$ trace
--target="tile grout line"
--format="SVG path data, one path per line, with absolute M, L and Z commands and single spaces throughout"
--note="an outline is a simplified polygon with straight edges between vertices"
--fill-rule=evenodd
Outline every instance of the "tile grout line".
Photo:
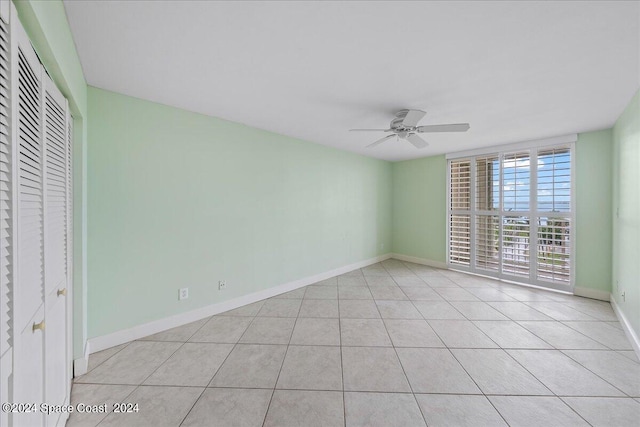
M 186 342 L 184 342 L 179 346 L 162 362 L 148 375 L 142 380 L 139 384 L 135 385 L 135 389 L 128 395 L 125 398 L 125 399 L 129 397 L 142 386 L 145 381 L 147 380 L 162 366 L 181 348 L 183 347 Z M 111 414 L 112 416 L 112 412 L 110 412 L 107 416 L 100 421 L 96 426 L 100 424 L 106 420 Z M 136 341 L 139 342 L 143 342 L 141 341 Z
M 436 330 L 432 328 L 437 337 L 446 345 L 447 350 L 460 366 L 471 380 L 473 381 L 477 388 L 482 394 L 489 403 L 505 422 L 508 426 L 509 424 L 502 414 L 494 404 L 487 396 L 483 389 L 479 385 L 477 382 L 460 361 L 455 355 L 451 349 L 444 341 L 440 335 L 438 334 Z M 521 366 L 546 389 L 553 393 L 550 389 L 516 360 L 490 337 L 483 331 L 474 324 L 472 323 L 474 327 L 475 327 L 490 340 L 497 345 L 499 350 L 506 354 L 514 360 L 517 364 Z M 464 314 L 465 313 L 460 312 L 462 316 L 468 319 Z M 427 323 L 431 326 L 427 320 Z M 452 305 L 455 309 L 457 308 Z
M 113 412 L 114 411 L 109 411 L 99 422 L 95 424 L 95 427 L 97 427 L 109 417 Z M 125 400 L 129 398 L 133 393 L 139 389 L 140 385 L 133 385 L 134 389 L 122 399 Z
M 125 343 L 122 348 L 117 351 L 106 359 L 101 362 L 90 370 L 89 370 L 84 374 L 76 378 L 81 378 L 97 368 L 113 357 L 119 353 L 131 344 L 134 341 L 130 341 L 126 343 Z M 75 383 L 75 377 L 73 383 Z M 90 359 L 91 355 L 89 355 Z
M 560 349 L 556 347 L 525 327 L 521 325 L 519 325 L 551 346 L 553 348 L 547 349 L 533 349 L 511 348 L 507 350 L 545 351 L 555 351 L 559 352 L 572 361 L 602 380 L 628 397 L 632 397 L 627 393 L 580 362 L 564 352 L 567 351 L 611 351 L 616 352 L 616 351 L 572 328 L 571 329 L 596 342 L 608 348 L 605 349 Z M 515 359 L 506 349 L 503 349 L 505 352 L 540 382 L 544 385 L 545 384 Z M 554 320 L 555 323 L 563 324 L 561 321 Z M 598 397 L 597 395 L 592 397 Z
M 425 427 L 428 425 L 424 414 L 415 394 L 413 387 L 406 373 L 406 371 L 399 356 L 396 348 L 390 335 L 386 324 L 383 318 L 382 320 L 383 325 L 391 343 L 398 362 L 401 368 L 406 381 L 408 385 L 415 402 L 418 410 L 424 422 Z M 382 315 L 379 308 L 375 302 L 374 303 L 382 319 Z M 392 275 L 391 277 L 394 282 L 396 282 Z M 386 271 L 386 267 L 382 266 Z M 422 315 L 418 310 L 418 312 L 422 317 Z M 417 308 L 413 307 L 417 310 Z
M 457 358 L 450 348 L 447 345 L 442 338 L 437 332 L 430 324 L 426 318 L 425 320 L 434 333 L 446 347 L 447 350 L 460 366 L 471 380 L 473 381 L 477 389 L 481 392 L 485 399 L 490 404 L 505 423 L 508 427 L 509 424 L 501 412 L 496 408 L 494 404 L 487 396 L 482 388 L 478 384 L 476 380 L 471 376 L 467 370 Z M 457 308 L 451 304 L 450 304 L 456 311 Z M 464 314 L 460 312 L 461 315 L 466 318 Z M 426 423 L 426 417 L 425 420 Z
M 556 396 L 568 409 L 574 413 L 588 424 L 588 425 L 593 427 L 593 424 L 592 424 L 585 418 L 579 413 L 570 405 L 562 398 L 558 396 Z
M 534 303 L 546 303 L 559 304 L 566 308 L 581 314 L 589 317 L 591 319 L 583 320 L 582 321 L 600 321 L 596 319 L 589 315 L 576 310 L 562 302 L 556 301 L 533 301 L 529 300 L 527 301 L 521 301 L 522 303 L 535 310 L 540 312 L 545 315 L 552 318 L 555 321 L 562 322 L 562 320 L 556 318 L 542 311 L 539 310 L 534 306 L 530 304 Z M 563 321 L 572 321 L 567 319 L 566 319 Z M 575 321 L 579 321 L 581 320 L 572 320 Z
M 162 366 L 181 348 L 187 343 L 184 342 L 179 346 L 161 363 L 148 375 L 138 384 L 133 386 L 136 387 L 124 398 L 126 399 L 128 398 L 141 387 L 146 380 L 147 380 Z M 97 426 L 107 419 L 109 415 L 112 415 L 112 412 L 111 412 L 101 420 L 96 426 Z M 135 340 L 130 342 L 135 342 Z M 142 342 L 141 340 L 137 342 Z
M 464 393 L 442 392 L 423 392 L 403 391 L 385 391 L 363 390 L 350 390 L 347 392 L 362 393 L 399 394 L 435 395 L 468 396 L 479 396 L 484 395 L 490 397 L 548 397 L 552 398 L 556 397 L 561 398 L 601 398 L 623 400 L 637 400 L 638 398 L 626 396 L 605 396 L 583 395 L 569 395 L 563 394 L 551 395 L 547 394 L 489 393 Z M 209 387 L 181 385 L 142 385 L 138 386 L 129 384 L 111 384 L 87 383 L 90 385 L 127 386 L 138 388 L 151 388 L 155 387 L 176 388 L 195 388 L 216 389 L 239 390 L 271 390 L 271 388 L 267 388 L 239 386 L 223 386 Z M 296 388 L 279 388 L 276 390 L 289 391 L 305 391 L 312 392 L 316 391 L 329 392 L 340 392 L 336 389 Z
M 185 416 L 180 423 L 179 426 L 181 426 L 188 417 L 197 403 L 202 397 L 204 393 L 210 385 L 214 378 L 232 353 L 234 351 L 240 340 L 246 331 L 253 322 L 257 315 L 257 311 L 255 316 L 236 316 L 239 317 L 252 317 L 252 319 L 238 339 L 224 359 L 220 364 L 216 370 L 207 384 L 203 389 L 201 393 L 195 401 Z M 208 321 L 199 328 L 198 331 L 194 332 L 189 339 L 193 338 L 194 335 L 215 317 L 215 315 L 210 317 Z M 230 317 L 236 317 L 234 316 L 227 316 Z M 222 344 L 228 344 L 226 343 L 219 343 Z
M 482 330 L 475 325 L 473 320 L 469 319 L 466 315 L 458 310 L 451 302 L 447 300 L 448 303 L 455 309 L 468 321 L 472 323 L 475 328 L 477 329 L 489 339 L 497 345 L 497 349 L 501 350 L 505 353 L 534 378 L 555 396 L 558 397 L 555 393 L 548 388 L 543 382 L 534 375 L 514 358 L 509 352 L 507 352 L 505 348 L 501 346 L 490 337 Z M 572 360 L 610 385 L 628 397 L 632 397 L 625 392 L 598 375 L 579 362 L 567 355 L 563 352 L 552 345 L 545 340 L 533 333 L 532 334 L 540 339 L 551 347 L 550 349 L 531 349 L 513 348 L 516 350 L 552 350 L 559 351 L 563 354 L 568 357 Z M 467 374 L 475 383 L 475 379 L 469 375 L 464 366 L 463 367 L 456 357 L 456 361 L 460 364 Z M 517 324 L 521 327 L 523 326 L 513 320 L 508 316 L 503 313 L 501 313 L 511 321 Z M 449 347 L 445 344 L 446 347 L 455 359 L 455 356 Z M 536 311 L 535 307 L 530 306 L 529 304 L 524 304 L 528 307 Z M 444 342 L 437 332 L 433 330 L 434 332 L 441 340 L 444 344 Z M 490 306 L 486 301 L 480 300 L 477 302 L 481 302 Z M 562 323 L 559 320 L 553 319 L 554 322 Z M 410 299 L 409 299 L 413 304 L 415 300 Z M 424 317 L 420 311 L 418 310 L 419 313 Z M 405 291 L 400 287 L 403 293 Z M 559 302 L 557 303 L 564 304 L 563 302 Z M 530 332 L 532 332 L 525 328 L 524 329 Z M 425 317 L 425 321 L 429 322 Z M 395 281 L 392 275 L 391 278 Z M 454 282 L 455 284 L 455 280 L 451 280 Z M 481 391 L 483 390 L 478 387 Z M 552 302 L 557 302 L 556 300 Z M 497 309 L 491 307 L 495 310 Z M 467 291 L 468 292 L 471 294 L 471 292 Z M 417 309 L 414 304 L 413 305 Z M 500 290 L 497 291 L 501 292 Z M 505 295 L 509 296 L 508 294 Z M 566 325 L 569 327 L 571 326 Z M 572 308 L 573 307 L 567 307 Z M 591 338 L 592 337 L 586 337 Z M 522 301 L 517 301 L 520 302 Z M 574 310 L 577 311 L 579 310 Z M 386 323 L 385 326 L 386 328 Z M 579 332 L 581 331 L 576 331 Z
M 342 390 L 343 415 L 343 426 L 346 427 L 346 400 L 345 396 L 344 373 L 344 367 L 342 349 L 343 348 L 342 343 L 342 320 L 340 316 L 340 307 L 339 290 L 338 286 L 336 290 L 337 294 L 338 315 L 339 337 L 339 342 L 340 346 L 339 347 L 341 368 Z
M 202 397 L 215 377 L 229 357 L 235 349 L 239 342 L 241 338 L 252 323 L 256 316 L 253 316 L 252 321 L 247 326 L 242 334 L 238 339 L 222 362 L 220 364 L 208 382 L 204 387 L 202 391 L 198 397 L 194 402 L 181 421 L 178 426 L 181 427 Z M 190 339 L 212 319 L 216 316 L 211 316 L 210 319 L 189 338 Z
M 577 322 L 582 322 L 580 321 L 570 321 L 564 320 L 566 321 L 556 321 L 559 323 L 584 336 L 602 345 L 608 349 L 612 351 L 617 351 L 617 350 L 608 345 L 603 343 L 597 339 L 589 336 L 577 329 L 576 329 L 569 324 L 566 323 Z M 584 322 L 601 323 L 605 323 L 605 321 L 581 321 Z M 632 350 L 632 348 L 631 348 L 627 350 Z
M 502 414 L 494 404 L 488 397 L 487 395 L 477 382 L 464 366 L 455 355 L 451 349 L 447 347 L 447 350 L 460 366 L 467 375 L 474 383 L 477 388 L 485 399 L 491 405 L 501 418 L 505 421 L 506 425 L 510 425 L 509 424 Z
M 593 371 L 589 368 L 563 351 L 561 350 L 556 350 L 559 352 L 570 359 L 572 361 L 602 380 L 603 381 L 610 385 L 614 388 L 622 393 L 627 397 L 633 398 L 635 396 L 632 396 L 627 393 L 600 375 Z M 579 350 L 582 351 L 591 351 L 589 350 Z M 564 350 L 567 351 L 569 350 Z M 598 396 L 593 396 L 596 397 Z
M 532 334 L 537 337 L 551 346 L 553 350 L 595 350 L 606 351 L 610 349 L 597 341 L 579 332 L 574 330 L 576 332 L 590 340 L 607 348 L 603 349 L 561 349 L 557 347 L 536 333 L 536 332 L 529 329 L 525 326 L 520 323 L 521 321 L 515 321 L 517 324 Z M 563 325 L 561 321 L 553 320 L 551 321 L 539 321 L 542 322 L 551 322 L 551 323 Z
M 286 348 L 285 353 L 282 359 L 276 380 L 274 384 L 269 402 L 263 418 L 262 427 L 264 427 L 266 422 L 267 417 L 272 404 L 275 393 L 278 383 L 288 352 L 289 348 L 291 344 L 291 340 L 296 327 L 299 316 L 300 311 L 302 307 L 302 299 L 301 301 L 295 319 L 294 324 L 289 335 L 289 339 Z M 304 294 L 306 294 L 306 285 L 305 290 Z

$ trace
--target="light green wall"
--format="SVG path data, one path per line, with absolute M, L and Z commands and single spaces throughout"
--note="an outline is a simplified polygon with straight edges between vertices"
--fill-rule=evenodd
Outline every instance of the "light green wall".
M 612 216 L 611 209 L 612 199 L 611 195 L 612 179 L 612 133 L 611 129 L 579 134 L 575 152 L 576 232 L 576 274 L 575 287 L 590 289 L 611 293 L 611 282 Z
M 609 292 L 611 288 L 611 191 L 611 130 L 580 134 L 576 146 L 576 241 L 576 286 L 591 289 Z M 443 155 L 393 163 L 393 207 L 392 252 L 446 263 L 446 182 L 447 161 Z
M 74 184 L 74 279 L 73 294 L 74 316 L 74 359 L 83 356 L 86 337 L 86 226 L 87 222 L 86 209 L 86 153 L 87 131 L 86 123 L 87 111 L 87 87 L 80 62 L 68 23 L 63 3 L 58 0 L 48 1 L 13 1 L 19 17 L 39 57 L 53 80 L 68 100 L 74 120 L 73 170 Z
M 637 334 L 640 335 L 640 155 L 640 91 L 638 91 L 616 123 L 613 129 L 613 143 L 614 147 L 613 162 L 614 166 L 613 183 L 613 278 L 614 286 L 613 293 L 616 302 L 629 321 Z M 624 291 L 625 298 L 621 297 Z
M 392 252 L 440 262 L 446 262 L 446 208 L 447 162 L 444 156 L 436 156 L 393 163 L 393 201 Z
M 90 338 L 208 305 L 374 257 L 389 252 L 391 241 L 391 164 L 214 118 L 90 87 L 89 98 L 89 239 L 88 326 Z M 178 290 L 189 286 L 189 300 L 178 301 Z M 227 280 L 228 290 L 217 291 L 218 280 Z

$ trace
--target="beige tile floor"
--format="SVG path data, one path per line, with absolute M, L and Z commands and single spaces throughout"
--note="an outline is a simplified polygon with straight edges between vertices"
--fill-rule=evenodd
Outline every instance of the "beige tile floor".
M 72 392 L 72 403 L 101 404 L 115 402 L 138 403 L 138 414 L 72 414 L 68 426 L 404 426 L 640 426 L 640 364 L 608 303 L 529 288 L 394 260 L 390 260 L 206 319 L 93 354 L 89 361 L 89 373 L 76 379 Z

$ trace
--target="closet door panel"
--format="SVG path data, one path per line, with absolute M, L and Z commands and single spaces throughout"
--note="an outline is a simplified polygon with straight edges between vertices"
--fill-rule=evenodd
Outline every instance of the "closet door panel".
M 73 147 L 73 118 L 71 117 L 67 103 L 67 133 L 66 137 L 67 153 L 67 230 L 66 238 L 67 286 L 66 304 L 67 328 L 66 332 L 67 350 L 67 396 L 70 396 L 73 374 L 73 273 L 73 178 L 72 171 L 73 163 L 72 159 Z
M 67 326 L 66 322 L 67 306 L 67 299 L 63 294 L 58 295 L 56 290 L 46 297 L 45 310 L 46 328 L 44 332 L 44 354 L 45 360 L 44 367 L 45 371 L 44 388 L 44 401 L 51 405 L 61 405 L 66 403 L 68 390 L 67 351 L 67 340 L 66 336 Z M 46 426 L 56 426 L 60 414 L 50 414 L 46 420 Z
M 15 8 L 11 7 L 11 69 L 12 161 L 13 199 L 16 229 L 15 234 L 13 299 L 12 310 L 14 339 L 13 372 L 12 384 L 13 390 L 12 401 L 18 403 L 25 402 L 44 403 L 44 332 L 45 328 L 44 289 L 44 232 L 43 167 L 44 151 L 42 133 L 42 99 L 41 66 L 26 34 L 19 22 Z M 44 424 L 44 416 L 39 412 L 12 414 L 13 426 L 38 426 Z
M 44 375 L 43 342 L 44 323 L 39 323 L 44 321 L 44 311 L 41 307 L 16 339 L 16 357 L 14 361 L 15 375 L 13 383 L 14 388 L 13 403 L 34 403 L 39 404 L 44 401 L 44 393 L 43 389 Z M 41 412 L 13 413 L 13 425 L 26 427 L 43 425 L 44 418 Z
M 8 10 L 4 2 L 0 2 L 0 168 L 0 400 L 4 402 L 11 399 L 9 384 L 13 369 L 13 343 L 12 318 L 13 258 L 14 243 L 13 222 L 14 218 L 12 197 L 13 193 L 12 185 L 13 181 L 12 174 L 13 167 L 10 128 L 11 114 L 10 47 L 8 19 Z M 8 425 L 9 415 L 0 411 L 0 426 Z
M 17 48 L 13 50 L 15 94 L 15 125 L 14 146 L 17 151 L 16 171 L 18 220 L 17 241 L 18 260 L 17 265 L 18 275 L 15 289 L 17 330 L 22 330 L 27 326 L 27 322 L 44 302 L 44 275 L 43 252 L 44 247 L 43 222 L 44 209 L 43 190 L 43 155 L 42 124 L 42 87 L 40 79 L 41 69 L 36 57 L 21 26 L 13 24 L 12 29 L 17 37 Z
M 66 101 L 48 77 L 44 76 L 44 130 L 45 154 L 44 159 L 45 175 L 44 180 L 45 240 L 45 291 L 47 295 L 55 290 L 66 288 L 67 254 L 66 236 L 67 232 L 67 174 L 66 131 Z
M 67 153 L 67 124 L 66 101 L 49 77 L 43 77 L 44 96 L 44 160 L 45 164 L 44 187 L 45 293 L 45 316 L 47 323 L 45 338 L 45 401 L 50 404 L 61 405 L 65 403 L 68 391 L 67 316 L 67 220 L 67 180 L 68 176 Z M 48 425 L 55 426 L 59 418 L 58 414 L 50 414 L 46 420 Z
M 0 19 L 0 349 L 1 356 L 12 347 L 11 314 L 13 279 L 13 269 L 12 260 L 14 247 L 13 242 L 13 220 L 12 185 L 13 181 L 12 150 L 10 130 L 11 92 L 9 52 L 10 48 L 8 26 L 4 15 Z

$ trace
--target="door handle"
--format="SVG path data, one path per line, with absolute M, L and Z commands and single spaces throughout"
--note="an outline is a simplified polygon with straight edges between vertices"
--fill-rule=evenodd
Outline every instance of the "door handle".
M 59 297 L 61 295 L 66 296 L 67 294 L 67 292 L 66 288 L 62 288 L 64 289 L 59 289 L 57 292 L 57 296 Z
M 36 333 L 34 332 L 37 330 L 44 330 L 45 328 L 45 321 L 43 320 L 39 323 L 34 323 L 32 327 L 32 332 Z

